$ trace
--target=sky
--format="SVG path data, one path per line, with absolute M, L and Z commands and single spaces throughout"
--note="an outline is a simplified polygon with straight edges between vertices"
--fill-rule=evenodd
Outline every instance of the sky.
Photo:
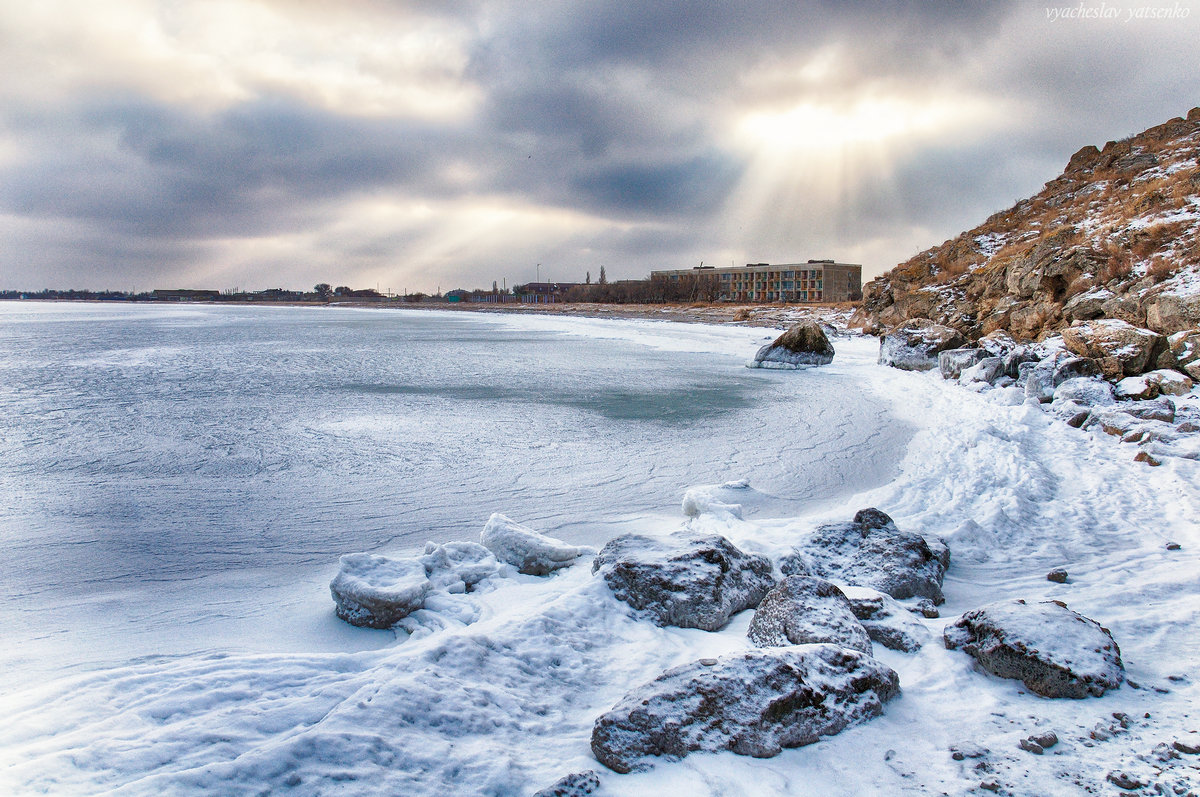
M 868 279 L 1040 189 L 1081 146 L 1129 136 L 1200 104 L 1200 2 L 892 2 L 702 2 L 295 0 L 41 0 L 0 3 L 0 289 L 309 288 L 319 282 L 408 293 L 546 281 L 639 278 L 654 269 L 830 258 L 863 264 Z

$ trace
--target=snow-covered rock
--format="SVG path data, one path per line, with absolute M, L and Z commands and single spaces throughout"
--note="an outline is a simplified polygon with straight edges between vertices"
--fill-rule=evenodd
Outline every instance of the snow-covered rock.
M 939 604 L 944 601 L 941 585 L 950 560 L 949 548 L 940 539 L 898 529 L 890 517 L 878 509 L 871 508 L 858 511 L 851 522 L 824 525 L 815 530 L 795 551 L 780 560 L 780 569 L 786 576 L 798 572 L 797 565 L 816 575 L 850 585 L 872 587 L 895 598 L 926 597 Z
M 747 366 L 754 367 L 784 369 L 793 369 L 827 364 L 833 361 L 835 351 L 827 336 L 819 324 L 811 320 L 803 320 L 790 328 L 771 343 L 760 348 L 753 359 Z
M 593 572 L 599 573 L 617 598 L 642 612 L 658 625 L 688 627 L 711 631 L 721 629 L 732 615 L 757 605 L 774 585 L 771 562 L 765 557 L 747 554 L 720 535 L 703 535 L 682 531 L 661 539 L 630 534 L 617 537 L 604 546 L 593 562 Z
M 563 777 L 550 786 L 538 791 L 531 797 L 584 797 L 593 793 L 600 787 L 600 781 L 596 771 L 588 770 L 583 772 L 572 773 Z
M 913 652 L 921 648 L 930 636 L 928 629 L 915 618 L 912 612 L 888 595 L 868 587 L 845 587 L 843 591 L 854 615 L 863 626 L 872 641 L 890 649 L 905 652 Z
M 1100 696 L 1107 690 L 1117 688 L 1125 677 L 1119 649 L 1109 631 L 1094 621 L 1068 609 L 1065 604 L 1055 601 L 1027 603 L 1021 599 L 995 603 L 967 613 L 944 630 L 946 648 L 963 650 L 975 658 L 984 669 L 1000 677 L 1021 680 L 1029 690 L 1044 697 L 1084 698 L 1089 695 Z
M 1159 395 L 1158 385 L 1153 383 L 1144 375 L 1125 377 L 1115 384 L 1115 395 L 1119 398 L 1125 400 L 1147 400 L 1155 398 Z
M 557 569 L 572 565 L 580 556 L 595 552 L 590 548 L 583 546 L 572 546 L 560 540 L 544 535 L 518 523 L 499 513 L 494 513 L 489 519 L 481 534 L 481 544 L 487 548 L 500 560 L 517 567 L 521 574 L 544 576 Z
M 1149 381 L 1157 387 L 1160 394 L 1171 396 L 1182 396 L 1188 394 L 1194 388 L 1194 380 L 1185 374 L 1173 369 L 1157 369 L 1142 375 Z
M 938 369 L 943 379 L 958 379 L 963 371 L 973 366 L 986 356 L 986 352 L 980 348 L 959 348 L 940 352 L 937 356 Z
M 872 650 L 869 634 L 855 616 L 843 592 L 835 585 L 821 578 L 795 575 L 786 578 L 772 589 L 758 606 L 746 634 L 754 644 L 763 647 L 827 642 L 871 654 Z
M 1052 401 L 1057 387 L 1066 381 L 1077 378 L 1097 377 L 1102 373 L 1097 361 L 1084 357 L 1077 357 L 1065 352 L 1058 352 L 1038 362 L 1030 368 L 1026 365 L 1019 366 L 1018 370 L 1024 381 L 1026 397 L 1045 403 Z
M 778 649 L 751 651 L 688 664 L 670 670 L 627 695 L 614 708 L 595 721 L 590 745 L 599 762 L 620 773 L 649 768 L 653 757 L 679 758 L 694 752 L 725 751 L 762 758 L 778 755 L 783 749 L 806 745 L 881 714 L 885 703 L 900 692 L 897 673 L 866 654 L 825 643 Z
M 1153 368 L 1157 356 L 1166 346 L 1165 337 L 1151 330 L 1140 328 L 1119 319 L 1108 318 L 1079 322 L 1062 331 L 1063 343 L 1068 350 L 1082 357 L 1087 357 L 1098 360 L 1114 356 L 1119 363 L 1122 373 L 1127 376 L 1137 375 Z
M 1106 406 L 1115 403 L 1114 390 L 1111 384 L 1102 379 L 1086 377 L 1075 377 L 1064 381 L 1054 388 L 1052 396 L 1055 403 L 1073 401 L 1086 406 Z
M 927 371 L 938 367 L 938 355 L 944 351 L 961 348 L 966 342 L 965 338 L 956 330 L 923 318 L 908 321 L 891 330 L 881 337 L 880 344 L 879 363 L 903 370 Z
M 339 562 L 339 571 L 330 584 L 337 616 L 353 625 L 375 628 L 388 628 L 422 606 L 427 595 L 433 589 L 424 564 L 417 558 L 396 559 L 365 553 L 341 555 Z
M 469 591 L 482 581 L 498 573 L 499 564 L 491 551 L 478 543 L 468 542 L 452 542 L 441 544 L 428 542 L 420 559 L 433 586 L 454 593 Z
M 974 383 L 981 383 L 994 384 L 1005 375 L 1002 357 L 990 356 L 981 359 L 974 365 L 962 371 L 958 378 L 959 384 L 970 385 Z

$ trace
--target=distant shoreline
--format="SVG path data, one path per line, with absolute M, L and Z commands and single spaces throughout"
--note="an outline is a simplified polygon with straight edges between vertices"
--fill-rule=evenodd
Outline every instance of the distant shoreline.
M 469 312 L 503 314 L 557 315 L 607 319 L 639 319 L 689 323 L 722 324 L 773 328 L 789 325 L 805 319 L 812 319 L 843 327 L 855 307 L 850 304 L 820 304 L 806 305 L 699 303 L 679 304 L 615 304 L 593 303 L 513 304 L 496 305 L 487 303 L 384 303 L 372 301 L 296 302 L 217 302 L 145 301 L 129 302 L 61 298 L 57 299 L 6 299 L 0 301 L 16 303 L 58 303 L 121 304 L 184 306 L 294 307 Z

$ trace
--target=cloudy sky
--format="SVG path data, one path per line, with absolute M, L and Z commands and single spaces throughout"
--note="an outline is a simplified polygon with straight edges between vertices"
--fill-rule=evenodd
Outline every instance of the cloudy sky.
M 1056 177 L 1076 148 L 1135 133 L 1200 104 L 1200 2 L 1108 1 L 1049 7 L 1043 2 L 703 2 L 395 0 L 40 0 L 0 3 L 0 288 L 308 288 L 318 281 L 412 292 L 533 280 L 577 281 L 605 266 L 610 279 L 645 276 L 651 269 L 827 257 L 862 263 L 870 277 L 980 221 Z M 1082 8 L 1105 19 L 1058 18 L 1060 11 Z

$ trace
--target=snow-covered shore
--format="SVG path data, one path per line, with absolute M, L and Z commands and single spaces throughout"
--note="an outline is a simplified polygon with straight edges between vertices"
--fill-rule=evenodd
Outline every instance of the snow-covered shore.
M 1117 792 L 1105 775 L 1117 770 L 1161 782 L 1199 788 L 1196 756 L 1157 761 L 1155 746 L 1200 729 L 1195 665 L 1200 659 L 1200 505 L 1200 463 L 1169 458 L 1160 468 L 1146 468 L 1113 438 L 1073 429 L 1032 407 L 1001 405 L 936 377 L 880 368 L 872 339 L 839 340 L 832 370 L 891 403 L 896 421 L 916 427 L 897 478 L 839 505 L 797 512 L 785 496 L 760 496 L 740 517 L 717 510 L 680 518 L 665 533 L 684 527 L 723 534 L 747 551 L 779 556 L 801 532 L 869 506 L 881 507 L 903 528 L 945 537 L 953 552 L 940 619 L 922 619 L 930 640 L 913 655 L 877 648 L 876 656 L 899 673 L 903 692 L 876 720 L 769 760 L 701 753 L 636 774 L 616 775 L 597 764 L 588 746 L 593 721 L 629 691 L 674 665 L 747 648 L 748 611 L 718 632 L 658 627 L 637 619 L 583 563 L 548 577 L 511 575 L 476 593 L 439 596 L 411 618 L 412 636 L 385 648 L 357 653 L 212 655 L 151 659 L 56 681 L 5 697 L 6 724 L 0 730 L 0 788 L 15 793 L 155 793 L 446 794 L 529 794 L 570 772 L 598 769 L 602 794 L 966 794 L 992 781 L 1005 793 L 1046 795 Z M 941 629 L 963 612 L 1006 597 L 1058 599 L 1109 628 L 1121 648 L 1130 683 L 1098 699 L 1048 700 L 973 668 L 971 658 L 940 645 Z M 651 345 L 672 346 L 669 330 L 599 321 L 606 335 L 656 336 Z M 1017 749 L 1019 739 L 1049 728 L 1062 740 L 1040 757 Z M 1059 565 L 1071 573 L 1067 584 L 1050 583 L 1044 574 Z M 952 746 L 984 753 L 955 761 Z M 816 371 L 782 375 L 778 378 L 817 379 Z M 568 322 L 547 317 L 538 321 L 549 329 Z

